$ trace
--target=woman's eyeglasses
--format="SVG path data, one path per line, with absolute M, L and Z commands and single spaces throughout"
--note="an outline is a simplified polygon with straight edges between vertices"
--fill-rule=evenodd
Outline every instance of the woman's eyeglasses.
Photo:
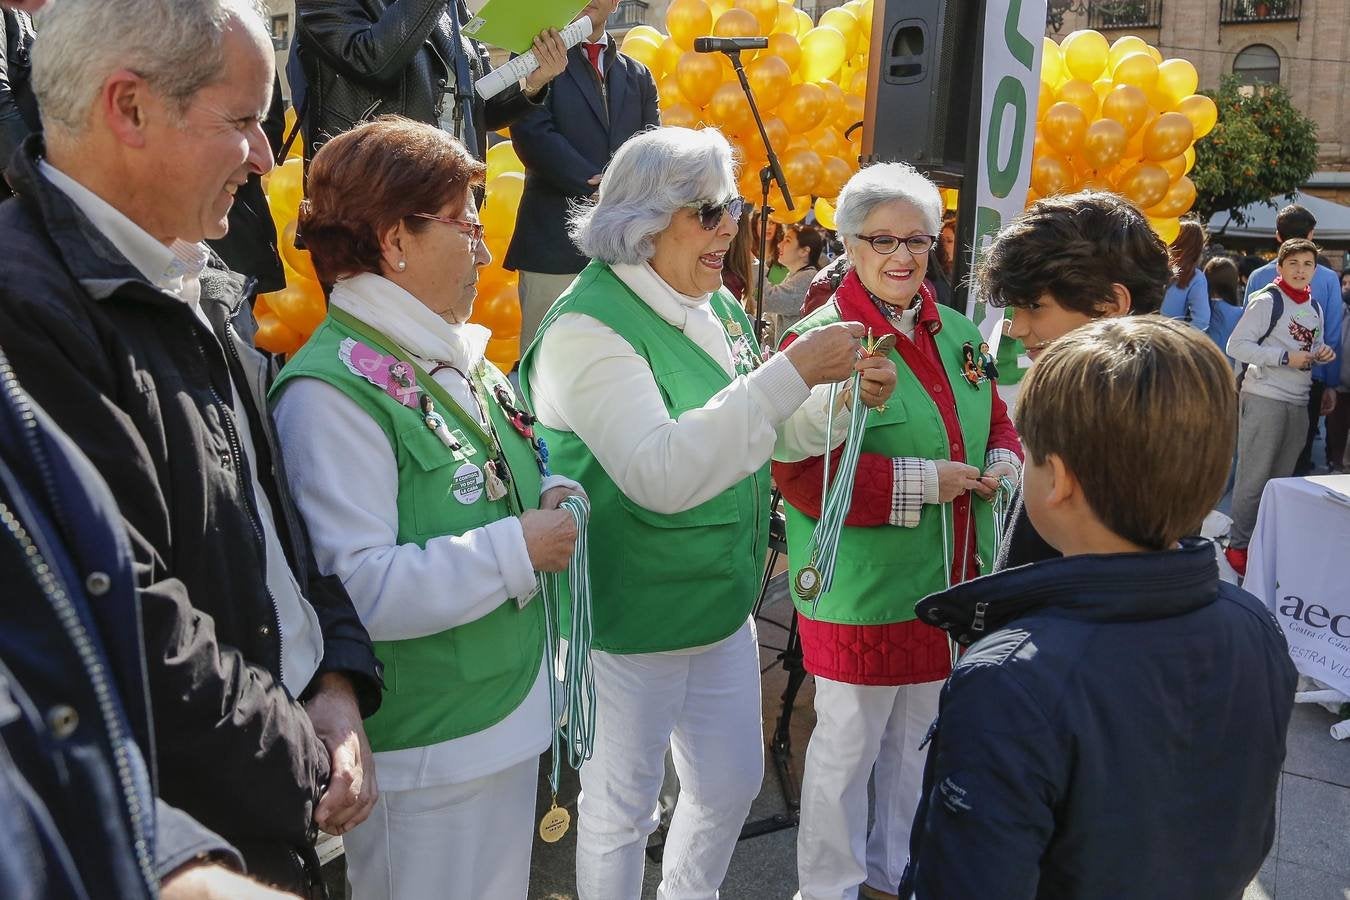
M 693 209 L 697 212 L 701 227 L 705 230 L 714 230 L 721 221 L 723 214 L 729 215 L 733 222 L 738 221 L 743 211 L 746 201 L 740 197 L 735 197 L 720 203 L 713 203 L 709 201 L 698 201 L 693 203 L 685 204 L 685 208 Z
M 858 239 L 869 243 L 873 250 L 882 255 L 892 255 L 903 243 L 911 255 L 918 256 L 928 252 L 934 245 L 938 238 L 934 235 L 912 235 L 905 238 L 901 238 L 891 235 L 884 234 L 871 236 L 857 235 Z
M 483 237 L 484 233 L 484 225 L 479 222 L 474 222 L 448 217 L 444 217 L 426 213 L 415 213 L 411 216 L 439 222 L 457 228 L 461 233 L 471 237 L 471 246 L 476 247 Z

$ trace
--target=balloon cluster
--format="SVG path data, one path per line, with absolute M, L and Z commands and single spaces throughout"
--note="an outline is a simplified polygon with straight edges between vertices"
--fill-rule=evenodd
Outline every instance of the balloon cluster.
M 621 46 L 622 52 L 646 64 L 656 79 L 663 125 L 719 128 L 732 144 L 741 165 L 740 195 L 753 200 L 763 196 L 758 174 L 768 161 L 751 109 L 727 56 L 693 52 L 694 39 L 701 36 L 738 37 L 768 36 L 768 49 L 740 54 L 767 132 L 782 164 L 795 209 L 789 211 L 776 185 L 770 195 L 776 221 L 787 224 L 802 220 L 813 207 L 820 224 L 833 228 L 833 202 L 845 182 L 857 170 L 861 147 L 861 128 L 846 139 L 845 132 L 863 119 L 874 0 L 853 0 L 821 14 L 818 24 L 787 0 L 673 0 L 666 13 L 667 35 L 646 24 L 630 29 Z
M 299 205 L 303 195 L 302 141 L 295 141 L 284 163 L 264 177 L 264 186 L 278 238 L 278 247 L 285 271 L 286 287 L 279 291 L 258 296 L 253 307 L 258 326 L 255 341 L 258 347 L 276 353 L 291 354 L 298 350 L 326 315 L 326 300 L 308 251 L 295 248 L 296 229 Z M 294 128 L 295 112 L 290 108 L 286 114 L 286 134 Z
M 1199 80 L 1193 64 L 1181 58 L 1164 59 L 1159 51 L 1136 36 L 1123 36 L 1111 44 L 1097 31 L 1081 30 L 1067 35 L 1059 45 L 1045 37 L 1029 203 L 1047 195 L 1094 188 L 1120 194 L 1142 209 L 1162 241 L 1170 243 L 1179 233 L 1179 220 L 1194 204 L 1197 190 L 1188 175 L 1195 163 L 1194 142 L 1208 134 L 1217 122 L 1218 108 L 1210 98 L 1195 93 Z
M 492 333 L 487 350 L 488 359 L 502 371 L 509 371 L 518 359 L 521 321 L 517 273 L 505 270 L 502 265 L 515 227 L 518 208 L 525 184 L 524 165 L 507 139 L 490 147 L 486 155 L 487 170 L 484 205 L 480 211 L 480 218 L 484 226 L 484 240 L 492 257 L 488 265 L 479 269 L 477 293 L 471 320 L 490 329 Z

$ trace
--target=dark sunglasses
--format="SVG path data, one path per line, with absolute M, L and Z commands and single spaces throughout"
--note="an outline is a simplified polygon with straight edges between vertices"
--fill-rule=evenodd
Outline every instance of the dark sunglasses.
M 937 241 L 937 236 L 931 235 L 913 235 L 905 238 L 901 238 L 891 235 L 882 234 L 873 236 L 857 235 L 858 239 L 865 241 L 870 244 L 874 251 L 883 255 L 892 255 L 899 247 L 903 243 L 912 256 L 917 256 L 928 252 Z
M 684 208 L 696 210 L 702 228 L 710 231 L 715 229 L 721 221 L 723 214 L 730 216 L 733 222 L 738 222 L 746 203 L 745 199 L 738 196 L 719 203 L 714 203 L 710 201 L 698 201 L 686 204 Z

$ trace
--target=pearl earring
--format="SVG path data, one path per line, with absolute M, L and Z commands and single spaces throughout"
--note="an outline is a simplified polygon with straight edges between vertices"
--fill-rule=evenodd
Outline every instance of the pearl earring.
M 397 264 L 398 271 L 403 271 L 407 269 L 407 264 L 405 260 L 400 260 Z

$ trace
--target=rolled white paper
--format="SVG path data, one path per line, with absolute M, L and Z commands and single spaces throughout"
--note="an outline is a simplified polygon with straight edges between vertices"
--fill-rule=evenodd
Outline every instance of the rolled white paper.
M 532 49 L 512 59 L 489 73 L 475 83 L 475 89 L 484 100 L 490 99 L 536 70 L 540 66 Z M 560 34 L 565 45 L 569 49 L 580 43 L 590 35 L 594 29 L 589 17 L 583 17 L 562 30 Z

